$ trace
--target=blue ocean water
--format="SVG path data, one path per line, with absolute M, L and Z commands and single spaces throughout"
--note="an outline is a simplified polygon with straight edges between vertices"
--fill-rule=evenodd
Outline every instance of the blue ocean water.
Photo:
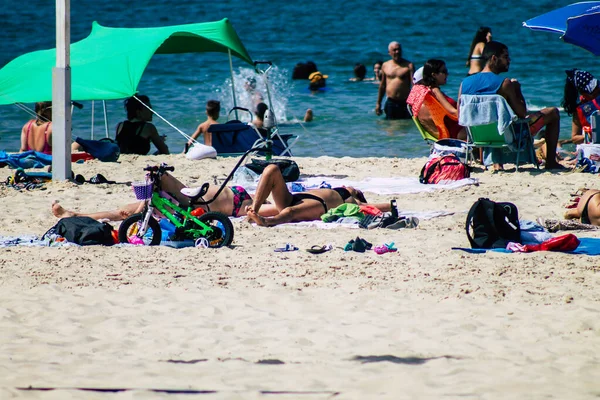
M 411 121 L 386 121 L 374 113 L 378 85 L 371 82 L 349 82 L 355 62 L 365 64 L 370 74 L 375 60 L 388 60 L 387 44 L 394 39 L 402 43 L 405 57 L 419 67 L 429 58 L 443 58 L 451 71 L 445 93 L 456 98 L 459 85 L 466 72 L 465 62 L 472 37 L 479 26 L 491 26 L 494 39 L 509 45 L 512 61 L 508 76 L 519 78 L 530 109 L 538 109 L 547 106 L 560 106 L 566 69 L 580 67 L 600 75 L 595 57 L 581 48 L 563 43 L 558 35 L 531 31 L 521 26 L 523 21 L 571 2 L 542 0 L 535 2 L 507 0 L 493 4 L 445 0 L 384 0 L 373 2 L 350 0 L 343 2 L 325 0 L 317 4 L 285 0 L 224 0 L 217 2 L 200 2 L 196 0 L 146 0 L 142 2 L 101 2 L 94 0 L 71 1 L 71 42 L 86 38 L 94 20 L 105 26 L 141 27 L 203 22 L 229 18 L 254 60 L 271 60 L 275 66 L 268 76 L 281 132 L 301 135 L 294 149 L 294 154 L 300 156 L 340 156 L 419 157 L 427 154 L 427 148 Z M 149 95 L 156 111 L 184 132 L 191 134 L 204 117 L 205 101 L 215 98 L 222 101 L 221 122 L 226 120 L 228 110 L 232 105 L 228 59 L 224 54 L 157 55 L 151 60 L 138 88 L 140 92 Z M 0 63 L 1 67 L 22 53 L 55 47 L 55 1 L 30 0 L 26 7 L 3 7 L 0 11 L 2 21 Z M 0 106 L 0 149 L 18 152 L 20 131 L 29 114 L 14 106 Z M 85 102 L 83 110 L 74 110 L 72 134 L 87 138 L 96 138 L 105 137 L 101 103 Z M 291 81 L 291 73 L 297 62 L 314 61 L 322 72 L 328 75 L 328 91 L 312 95 L 306 88 L 306 81 Z M 182 150 L 185 139 L 167 124 L 155 117 L 154 122 L 161 134 L 166 134 L 169 147 L 174 153 Z M 122 101 L 107 102 L 109 132 L 114 138 L 114 126 L 125 117 Z M 234 58 L 235 85 L 241 89 L 245 78 L 254 74 L 250 66 Z M 570 119 L 561 111 L 561 137 L 570 137 Z M 301 123 L 306 108 L 314 109 L 315 121 L 305 124 Z M 258 77 L 258 88 L 264 90 L 263 77 Z M 248 99 L 240 98 L 238 105 L 247 105 Z

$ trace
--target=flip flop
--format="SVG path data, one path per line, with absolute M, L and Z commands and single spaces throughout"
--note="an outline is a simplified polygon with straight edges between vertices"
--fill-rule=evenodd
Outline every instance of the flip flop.
M 394 242 L 393 242 L 389 244 L 378 245 L 380 246 L 375 246 L 373 250 L 379 255 L 384 254 L 390 252 L 396 252 L 399 250 L 398 249 L 394 247 Z
M 308 252 L 312 254 L 319 254 L 332 250 L 333 246 L 330 244 L 328 244 L 326 245 L 321 246 L 317 245 L 314 245 L 310 248 L 305 250 Z
M 299 248 L 290 243 L 286 243 L 285 247 L 279 248 L 275 248 L 274 251 L 277 252 L 286 252 L 295 251 L 299 250 Z
M 356 252 L 364 253 L 366 250 L 370 250 L 372 248 L 372 244 L 366 241 L 366 240 L 359 237 L 355 237 L 357 238 L 353 241 L 351 241 L 347 244 L 351 244 L 349 243 L 352 242 L 351 249 Z
M 116 182 L 114 181 L 110 181 L 105 177 L 101 174 L 98 174 L 89 179 L 89 183 L 94 184 L 99 184 L 104 183 L 109 184 L 113 184 Z
M 409 217 L 400 219 L 398 222 L 386 226 L 387 229 L 392 229 L 411 228 L 415 228 L 417 227 L 419 223 L 419 219 L 416 217 L 413 216 Z

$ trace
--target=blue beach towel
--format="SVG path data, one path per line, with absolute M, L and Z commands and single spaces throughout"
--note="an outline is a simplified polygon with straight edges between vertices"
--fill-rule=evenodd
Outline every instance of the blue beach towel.
M 580 242 L 579 246 L 574 251 L 562 252 L 569 254 L 576 254 L 592 256 L 596 256 L 600 255 L 600 238 L 578 238 Z M 498 249 L 473 249 L 469 248 L 453 247 L 452 250 L 461 250 L 469 253 L 476 254 L 486 253 L 487 251 L 491 251 L 505 253 L 513 253 L 512 251 L 500 248 Z
M 32 150 L 20 153 L 12 153 L 10 154 L 0 150 L 0 163 L 5 163 L 11 168 L 21 168 L 25 169 L 36 168 L 42 168 L 45 166 L 52 164 L 52 156 L 44 153 L 33 151 Z

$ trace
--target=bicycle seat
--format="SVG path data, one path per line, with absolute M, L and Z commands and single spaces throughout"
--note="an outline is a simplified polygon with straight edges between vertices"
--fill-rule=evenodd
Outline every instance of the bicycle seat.
M 187 197 L 194 199 L 203 196 L 208 191 L 209 185 L 207 182 L 200 187 L 194 188 L 183 188 L 179 191 Z

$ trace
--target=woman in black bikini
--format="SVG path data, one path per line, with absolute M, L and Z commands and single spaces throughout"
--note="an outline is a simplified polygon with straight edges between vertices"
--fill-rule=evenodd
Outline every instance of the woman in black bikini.
M 275 226 L 283 223 L 319 220 L 321 215 L 325 213 L 330 209 L 337 207 L 343 203 L 366 204 L 366 200 L 361 192 L 351 187 L 330 189 L 314 189 L 309 191 L 294 194 L 290 193 L 278 167 L 270 164 L 263 172 L 257 188 L 252 206 L 246 208 L 248 220 L 262 226 Z M 390 211 L 391 207 L 389 203 L 373 205 L 382 211 Z M 264 203 L 270 194 L 273 200 L 273 204 Z
M 466 61 L 466 66 L 470 69 L 467 75 L 471 75 L 479 72 L 482 70 L 481 61 L 481 55 L 484 47 L 487 42 L 491 41 L 492 35 L 491 28 L 487 27 L 480 27 L 477 31 L 471 44 L 469 52 L 469 56 Z
M 569 209 L 564 215 L 565 219 L 580 219 L 582 223 L 600 226 L 600 196 L 595 196 L 600 193 L 600 190 L 591 189 L 583 192 L 577 204 L 577 207 Z

